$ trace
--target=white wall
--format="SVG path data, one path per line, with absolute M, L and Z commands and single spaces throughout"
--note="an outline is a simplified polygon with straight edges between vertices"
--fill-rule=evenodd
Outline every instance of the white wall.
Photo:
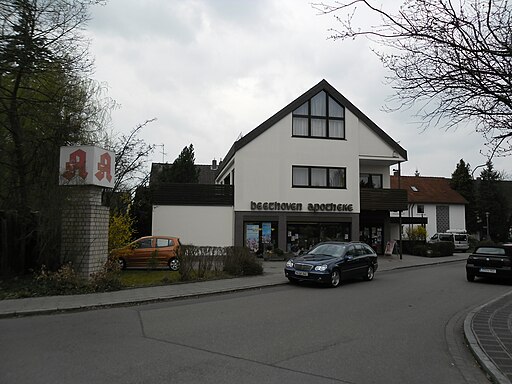
M 451 205 L 449 209 L 450 209 L 450 229 L 466 229 L 465 222 L 465 206 L 463 205 Z
M 199 246 L 232 246 L 234 243 L 234 215 L 232 207 L 196 206 L 153 206 L 152 225 L 152 235 L 166 235 L 179 237 L 182 244 L 191 244 Z
M 334 203 L 353 204 L 353 213 L 360 212 L 359 195 L 359 172 L 357 118 L 346 109 L 346 140 L 329 140 L 292 137 L 292 118 L 291 113 L 248 144 L 236 152 L 235 191 L 235 211 L 250 211 L 250 202 L 276 202 L 302 203 L 305 212 L 308 203 Z M 346 167 L 347 189 L 292 188 L 292 165 L 336 167 Z
M 417 214 L 417 204 L 410 204 L 408 211 L 402 212 L 402 217 L 428 217 L 428 222 L 426 226 L 427 234 L 427 238 L 429 238 L 436 233 L 439 232 L 437 228 L 437 224 L 436 205 L 449 205 L 449 229 L 465 229 L 465 206 L 461 204 L 454 205 L 442 204 L 424 204 L 424 214 Z M 398 212 L 392 212 L 390 216 L 398 217 Z M 404 235 L 405 233 L 405 229 L 410 225 L 404 225 Z

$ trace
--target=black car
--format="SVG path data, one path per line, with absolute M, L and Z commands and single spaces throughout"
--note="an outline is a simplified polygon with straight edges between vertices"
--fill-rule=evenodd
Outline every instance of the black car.
M 323 283 L 335 287 L 339 286 L 342 279 L 361 277 L 367 280 L 372 280 L 379 264 L 375 251 L 368 245 L 364 243 L 354 242 L 324 242 L 318 244 L 306 254 L 287 260 L 285 268 L 285 275 L 291 282 L 308 281 Z
M 492 245 L 480 246 L 468 257 L 466 265 L 466 272 L 467 280 L 471 282 L 478 276 L 481 277 L 504 278 L 512 278 L 512 244 L 506 245 Z

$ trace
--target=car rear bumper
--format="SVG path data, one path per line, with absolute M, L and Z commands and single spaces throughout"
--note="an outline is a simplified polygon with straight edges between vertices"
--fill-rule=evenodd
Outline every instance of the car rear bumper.
M 503 278 L 512 278 L 512 267 L 488 267 L 482 266 L 466 265 L 466 270 L 467 274 L 480 277 Z

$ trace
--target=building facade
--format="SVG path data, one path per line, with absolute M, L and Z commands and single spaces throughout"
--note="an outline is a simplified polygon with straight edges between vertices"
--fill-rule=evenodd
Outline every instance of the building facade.
M 374 247 L 378 253 L 383 253 L 386 242 L 396 237 L 399 232 L 398 226 L 391 223 L 390 212 L 408 209 L 405 190 L 390 189 L 390 167 L 407 160 L 407 152 L 326 81 L 323 80 L 232 145 L 226 157 L 219 165 L 215 183 L 225 187 L 224 193 L 232 193 L 232 206 L 226 198 L 221 208 L 223 215 L 222 226 L 228 236 L 222 241 L 232 243 L 219 245 L 244 245 L 257 252 L 272 248 L 279 248 L 287 252 L 308 248 L 320 241 L 331 240 L 364 240 Z M 171 230 L 187 242 L 202 245 L 203 240 L 201 233 L 215 225 L 215 215 L 203 209 L 189 217 L 192 224 L 186 230 L 171 222 L 185 205 L 179 205 L 179 198 L 170 199 L 162 192 L 153 209 L 153 233 Z M 195 203 L 191 200 L 189 206 L 201 206 L 199 199 Z
M 451 230 L 466 230 L 465 209 L 467 202 L 459 193 L 451 188 L 450 183 L 450 179 L 439 177 L 403 176 L 395 175 L 391 177 L 391 184 L 392 188 L 399 188 L 407 191 L 408 199 L 408 210 L 402 213 L 402 222 L 404 231 L 416 225 L 421 225 L 426 227 L 428 238 L 437 233 L 441 233 Z M 392 213 L 392 217 L 396 222 L 397 213 Z

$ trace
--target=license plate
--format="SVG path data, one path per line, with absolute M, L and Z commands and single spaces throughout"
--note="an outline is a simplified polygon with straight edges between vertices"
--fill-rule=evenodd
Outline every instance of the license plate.
M 496 269 L 486 268 L 480 268 L 480 272 L 485 273 L 496 273 Z
M 308 276 L 308 272 L 302 271 L 295 271 L 295 275 L 300 276 Z

